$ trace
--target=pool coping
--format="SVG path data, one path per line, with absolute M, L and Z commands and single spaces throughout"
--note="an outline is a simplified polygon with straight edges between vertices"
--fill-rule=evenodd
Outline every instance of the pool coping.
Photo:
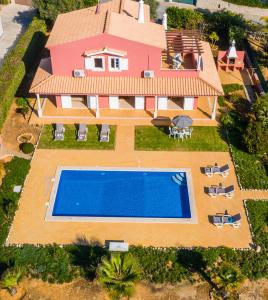
M 45 221 L 60 222 L 114 222 L 119 223 L 123 222 L 128 223 L 165 223 L 188 224 L 198 224 L 198 220 L 192 178 L 192 173 L 190 168 L 152 168 L 118 167 L 92 167 L 70 166 L 58 166 L 56 170 L 55 176 L 53 180 L 53 184 L 50 196 L 45 215 Z M 63 170 L 81 170 L 104 171 L 136 171 L 143 172 L 141 171 L 152 172 L 186 172 L 188 194 L 189 198 L 189 204 L 190 208 L 191 216 L 190 218 L 153 218 L 131 217 L 95 217 L 73 216 L 52 216 L 54 206 L 59 183 L 61 174 Z

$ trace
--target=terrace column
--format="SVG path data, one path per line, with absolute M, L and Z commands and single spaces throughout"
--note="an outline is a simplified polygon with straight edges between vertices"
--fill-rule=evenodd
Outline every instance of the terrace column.
M 197 64 L 197 70 L 200 71 L 201 69 L 201 65 L 202 59 L 201 55 L 198 55 Z
M 36 94 L 37 101 L 38 113 L 38 117 L 42 117 L 42 108 L 40 100 L 40 95 L 38 94 Z
M 100 117 L 99 104 L 99 98 L 97 94 L 96 97 L 96 118 L 99 118 Z
M 154 118 L 157 118 L 158 114 L 158 98 L 159 97 L 155 96 L 154 107 Z
M 216 96 L 215 95 L 214 100 L 213 107 L 211 117 L 212 120 L 215 120 L 216 116 L 217 103 L 218 97 Z

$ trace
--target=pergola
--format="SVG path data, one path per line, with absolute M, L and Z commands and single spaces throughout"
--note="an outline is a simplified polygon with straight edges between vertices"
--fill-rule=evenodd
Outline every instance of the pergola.
M 177 54 L 180 53 L 183 55 L 186 54 L 198 54 L 198 58 L 197 69 L 200 69 L 201 65 L 201 56 L 204 52 L 201 41 L 201 35 L 200 31 L 196 30 L 185 30 L 173 29 L 175 30 L 170 30 L 166 31 L 167 50 L 163 51 L 163 56 L 166 56 L 167 59 L 172 58 Z

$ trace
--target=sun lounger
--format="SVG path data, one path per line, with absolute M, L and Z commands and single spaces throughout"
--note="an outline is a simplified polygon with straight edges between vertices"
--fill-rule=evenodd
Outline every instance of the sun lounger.
M 221 215 L 216 215 L 212 216 L 212 221 L 215 226 L 219 228 L 223 227 L 225 225 L 231 225 L 235 228 L 236 228 L 240 227 L 241 223 L 241 215 L 239 214 L 237 214 L 233 216 L 225 214 Z
M 228 197 L 226 198 L 231 198 L 234 194 L 234 187 L 232 184 L 231 186 L 224 188 L 226 187 L 218 186 L 210 186 L 208 189 L 208 194 L 212 197 L 214 197 L 222 195 Z
M 56 124 L 56 128 L 54 134 L 54 140 L 57 141 L 63 141 L 64 139 L 64 135 L 65 129 L 63 125 L 64 124 Z
M 222 175 L 224 177 L 228 176 L 229 174 L 230 169 L 229 168 L 228 164 L 225 165 L 221 167 L 217 166 L 218 165 L 213 166 L 209 166 L 205 167 L 205 174 L 210 177 L 212 177 L 214 173 L 215 174 Z
M 103 124 L 101 128 L 100 137 L 100 142 L 109 142 L 109 138 L 110 130 L 109 125 L 105 124 Z
M 86 124 L 79 124 L 79 128 L 77 134 L 77 141 L 86 141 L 87 139 L 87 137 L 88 129 Z

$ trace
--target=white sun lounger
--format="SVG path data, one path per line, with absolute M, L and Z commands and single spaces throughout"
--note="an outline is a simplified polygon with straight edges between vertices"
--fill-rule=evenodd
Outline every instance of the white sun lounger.
M 102 124 L 100 135 L 100 142 L 109 142 L 109 138 L 110 130 L 109 125 L 105 124 Z
M 221 215 L 216 215 L 212 216 L 212 221 L 215 226 L 219 228 L 223 227 L 225 225 L 230 225 L 236 228 L 240 227 L 241 223 L 241 216 L 239 213 L 233 216 L 225 214 Z
M 208 177 L 212 177 L 215 174 L 222 175 L 220 176 L 227 177 L 229 175 L 229 171 L 230 171 L 228 164 L 225 165 L 221 167 L 217 166 L 218 165 L 213 166 L 209 166 L 205 167 L 205 173 Z
M 58 124 L 57 122 L 56 127 L 54 134 L 54 140 L 57 141 L 63 141 L 64 139 L 64 135 L 65 129 L 63 125 L 64 124 Z
M 87 137 L 88 129 L 86 124 L 79 124 L 79 128 L 77 134 L 77 141 L 86 141 L 87 139 Z
M 224 188 L 226 187 L 216 186 L 210 186 L 208 189 L 208 193 L 211 197 L 222 196 L 227 196 L 225 197 L 229 198 L 233 197 L 234 193 L 234 187 L 232 184 L 231 186 Z

